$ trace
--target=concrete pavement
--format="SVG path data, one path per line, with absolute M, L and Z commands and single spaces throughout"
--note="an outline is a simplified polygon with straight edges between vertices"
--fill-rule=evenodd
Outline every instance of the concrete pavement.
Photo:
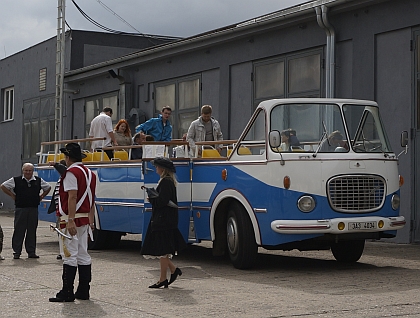
M 0 210 L 0 220 L 5 236 L 3 251 L 4 261 L 0 261 L 0 317 L 220 317 L 420 317 L 420 246 L 377 242 L 369 242 L 360 262 L 350 265 L 343 265 L 336 262 L 329 251 L 291 252 L 261 250 L 257 267 L 253 270 L 243 271 L 234 269 L 228 259 L 212 257 L 209 242 L 191 246 L 174 259 L 175 264 L 182 269 L 183 275 L 168 289 L 149 289 L 148 286 L 156 281 L 159 275 L 159 268 L 157 260 L 145 260 L 139 253 L 141 241 L 139 235 L 126 235 L 117 250 L 90 251 L 93 261 L 93 277 L 90 300 L 71 303 L 49 303 L 48 298 L 55 295 L 61 286 L 62 262 L 56 259 L 58 251 L 57 235 L 49 230 L 49 223 L 43 222 L 39 223 L 37 253 L 40 259 L 28 259 L 24 252 L 19 260 L 12 259 L 11 238 L 13 227 L 13 214 Z

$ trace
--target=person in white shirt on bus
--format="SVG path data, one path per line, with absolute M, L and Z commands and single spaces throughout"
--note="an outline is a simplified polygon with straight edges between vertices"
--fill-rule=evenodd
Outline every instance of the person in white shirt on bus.
M 111 117 L 113 113 L 113 109 L 109 107 L 105 107 L 102 112 L 91 121 L 89 136 L 91 138 L 97 138 L 102 137 L 106 138 L 104 143 L 104 147 L 118 146 L 118 143 L 115 138 L 114 134 L 114 130 L 112 126 L 112 121 Z M 93 141 L 91 146 L 92 150 L 98 149 L 102 148 L 103 142 L 104 141 L 99 140 Z M 104 152 L 108 155 L 109 159 L 113 158 L 113 150 L 107 150 Z

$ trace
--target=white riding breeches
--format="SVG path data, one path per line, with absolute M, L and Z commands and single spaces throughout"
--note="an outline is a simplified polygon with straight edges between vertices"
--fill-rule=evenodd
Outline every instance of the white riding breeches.
M 77 233 L 72 240 L 65 238 L 64 237 L 63 244 L 60 244 L 60 252 L 63 257 L 63 263 L 70 266 L 76 267 L 79 265 L 91 265 L 91 258 L 87 251 L 88 247 L 88 241 L 89 229 L 90 229 L 89 225 L 84 225 L 77 228 Z M 66 256 L 66 254 L 70 254 L 70 256 Z M 65 248 L 68 251 L 64 251 Z

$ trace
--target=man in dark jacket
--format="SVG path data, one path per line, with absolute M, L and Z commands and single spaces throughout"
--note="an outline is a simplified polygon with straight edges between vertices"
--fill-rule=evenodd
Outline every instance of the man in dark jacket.
M 15 201 L 15 207 L 14 230 L 12 238 L 12 246 L 14 253 L 14 259 L 19 259 L 22 251 L 23 242 L 25 239 L 25 248 L 29 258 L 40 258 L 36 253 L 36 233 L 38 222 L 38 206 L 41 200 L 49 193 L 51 186 L 41 178 L 33 175 L 34 167 L 31 163 L 25 163 L 22 167 L 23 175 L 11 178 L 1 184 L 1 189 Z

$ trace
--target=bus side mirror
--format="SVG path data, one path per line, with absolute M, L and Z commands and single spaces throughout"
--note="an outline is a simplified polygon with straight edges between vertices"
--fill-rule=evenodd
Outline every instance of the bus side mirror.
M 270 131 L 269 136 L 269 143 L 271 148 L 279 148 L 281 143 L 281 136 L 279 131 L 277 130 L 272 130 L 274 131 Z
M 408 144 L 408 132 L 406 131 L 402 131 L 401 136 L 401 147 L 406 147 Z

